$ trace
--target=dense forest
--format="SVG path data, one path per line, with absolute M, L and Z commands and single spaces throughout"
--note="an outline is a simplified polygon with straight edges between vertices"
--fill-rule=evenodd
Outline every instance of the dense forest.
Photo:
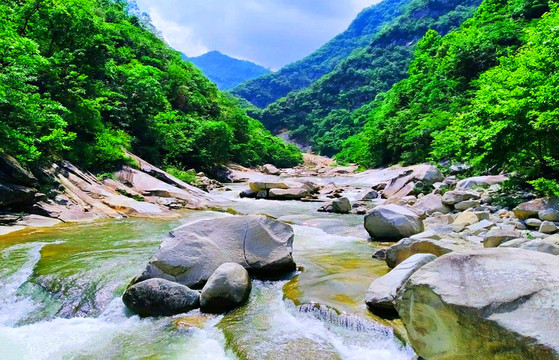
M 409 69 L 410 76 L 381 96 L 370 106 L 371 110 L 364 115 L 367 119 L 364 131 L 346 141 L 338 159 L 357 162 L 364 166 L 377 166 L 400 162 L 413 163 L 428 160 L 448 160 L 471 163 L 477 172 L 514 171 L 529 178 L 555 175 L 559 167 L 559 149 L 556 142 L 559 138 L 559 12 L 557 2 L 545 0 L 485 0 L 473 18 L 464 23 L 461 28 L 443 37 L 433 30 L 429 31 L 417 46 L 414 59 Z
M 406 4 L 410 0 L 384 0 L 380 4 L 364 9 L 349 26 L 347 30 L 337 36 L 307 57 L 283 68 L 277 72 L 248 81 L 231 90 L 232 93 L 245 99 L 256 106 L 262 108 L 293 91 L 304 89 L 324 75 L 332 71 L 338 64 L 352 53 L 369 45 L 375 35 L 385 22 L 389 21 L 403 12 L 402 4 Z
M 377 33 L 368 47 L 354 53 L 337 66 L 334 70 L 317 81 L 307 89 L 292 93 L 265 108 L 257 117 L 272 131 L 289 130 L 292 136 L 300 141 L 311 141 L 314 150 L 326 155 L 333 155 L 341 150 L 341 141 L 359 130 L 363 125 L 364 119 L 362 115 L 366 110 L 351 114 L 354 110 L 374 100 L 377 94 L 389 90 L 392 85 L 406 77 L 409 64 L 417 41 L 430 29 L 445 33 L 458 26 L 466 19 L 472 16 L 481 0 L 413 0 L 403 6 L 403 13 L 385 24 Z
M 0 0 L 0 7 L 0 131 L 0 150 L 12 155 L 25 164 L 36 165 L 62 157 L 94 171 L 108 170 L 126 161 L 123 149 L 129 149 L 147 160 L 159 165 L 202 168 L 231 161 L 249 165 L 271 162 L 281 166 L 293 166 L 302 160 L 300 152 L 294 147 L 273 136 L 257 121 L 248 117 L 231 96 L 221 92 L 193 65 L 182 60 L 180 55 L 147 29 L 136 16 L 129 15 L 126 2 L 106 0 Z
M 204 72 L 204 74 L 222 90 L 230 89 L 245 81 L 264 75 L 271 73 L 271 71 L 261 66 L 249 61 L 236 59 L 223 54 L 217 51 L 212 51 L 197 57 L 187 57 L 183 55 L 184 59 L 191 62 Z

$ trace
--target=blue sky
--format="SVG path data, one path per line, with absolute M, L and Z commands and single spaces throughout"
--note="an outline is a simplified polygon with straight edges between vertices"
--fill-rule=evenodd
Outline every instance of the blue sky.
M 306 56 L 336 35 L 346 29 L 353 19 L 362 9 L 381 0 L 137 0 L 140 9 L 150 14 L 153 23 L 165 36 L 170 45 L 190 56 L 197 56 L 212 50 L 217 50 L 234 57 L 252 61 L 274 70 Z

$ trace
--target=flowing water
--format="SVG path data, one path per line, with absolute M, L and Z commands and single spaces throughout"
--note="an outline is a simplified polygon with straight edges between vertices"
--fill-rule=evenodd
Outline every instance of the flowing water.
M 274 282 L 254 281 L 250 300 L 244 307 L 224 316 L 208 316 L 196 311 L 168 318 L 142 319 L 126 310 L 120 298 L 129 281 L 140 272 L 169 230 L 184 223 L 232 215 L 212 211 L 184 212 L 179 220 L 155 220 L 137 219 L 84 224 L 16 234 L 0 238 L 0 359 L 334 359 L 414 359 L 413 351 L 399 340 L 390 326 L 369 314 L 364 307 L 365 292 L 372 279 L 389 271 L 382 262 L 370 258 L 376 246 L 367 241 L 367 236 L 362 226 L 362 216 L 317 213 L 318 203 L 261 201 L 237 198 L 241 185 L 234 185 L 232 192 L 219 192 L 230 200 L 229 207 L 243 214 L 267 214 L 291 223 L 295 229 L 294 258 L 302 270 L 291 280 Z

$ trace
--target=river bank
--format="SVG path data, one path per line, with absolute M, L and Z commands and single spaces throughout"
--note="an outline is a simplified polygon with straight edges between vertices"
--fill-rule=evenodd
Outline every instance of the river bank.
M 201 209 L 163 210 L 163 216 L 122 213 L 120 218 L 61 224 L 48 228 L 30 228 L 0 237 L 0 252 L 8 264 L 0 274 L 1 301 L 0 339 L 14 350 L 13 358 L 27 358 L 45 343 L 27 341 L 45 331 L 51 333 L 51 345 L 44 358 L 74 356 L 78 353 L 91 357 L 128 358 L 136 356 L 135 342 L 140 339 L 147 344 L 141 354 L 158 358 L 176 358 L 183 353 L 199 358 L 282 359 L 297 353 L 300 358 L 365 359 L 411 359 L 415 357 L 411 345 L 424 357 L 426 350 L 419 345 L 426 336 L 419 329 L 433 322 L 435 338 L 429 340 L 451 355 L 457 347 L 453 337 L 468 345 L 477 341 L 468 334 L 459 334 L 449 316 L 453 310 L 445 310 L 444 316 L 436 312 L 426 319 L 408 310 L 421 306 L 438 307 L 429 300 L 411 305 L 409 299 L 415 288 L 405 288 L 405 283 L 423 288 L 433 268 L 423 263 L 401 277 L 401 267 L 418 255 L 431 254 L 443 260 L 450 255 L 481 251 L 503 257 L 503 263 L 524 258 L 540 259 L 540 255 L 520 256 L 504 248 L 518 247 L 556 255 L 557 243 L 550 225 L 548 233 L 540 231 L 545 222 L 554 224 L 554 202 L 540 199 L 523 204 L 512 211 L 496 201 L 502 196 L 501 185 L 507 176 L 466 178 L 446 177 L 430 164 L 355 172 L 353 167 L 338 167 L 319 158 L 309 158 L 305 166 L 295 169 L 275 169 L 270 166 L 255 170 L 233 167 L 227 171 L 233 181 L 207 193 L 188 187 L 190 196 L 207 201 Z M 120 297 L 131 279 L 137 276 L 170 230 L 183 223 L 241 215 L 263 214 L 291 225 L 295 233 L 293 256 L 299 270 L 292 279 L 281 281 L 253 281 L 254 288 L 247 305 L 224 316 L 204 315 L 197 310 L 168 318 L 140 319 L 125 309 Z M 531 341 L 516 340 L 521 332 L 514 321 L 502 336 L 499 346 L 520 348 Z M 503 274 L 486 284 L 473 277 L 463 288 L 484 286 L 484 294 L 496 288 L 502 293 Z M 543 308 L 548 318 L 531 320 L 543 333 L 552 327 L 557 314 L 552 308 Z M 385 223 L 367 226 L 367 220 L 376 213 L 392 226 L 378 239 L 377 232 Z M 284 200 L 269 197 L 274 188 L 303 195 L 296 199 Z M 506 301 L 515 304 L 532 287 L 516 286 Z M 406 233 L 408 225 L 399 218 L 411 210 L 413 221 L 422 224 L 412 233 Z M 377 303 L 387 304 L 403 318 L 377 311 Z M 535 276 L 524 268 L 503 267 L 512 279 L 516 270 Z M 474 321 L 489 321 L 491 313 L 468 316 Z M 72 333 L 91 336 L 90 340 L 65 339 Z M 342 199 L 348 200 L 349 208 L 330 206 Z M 166 194 L 158 193 L 144 199 L 164 199 Z M 502 335 L 504 326 L 487 326 L 489 334 L 495 327 Z M 455 281 L 452 277 L 444 280 L 442 289 Z M 514 304 L 506 312 L 518 317 Z M 441 338 L 441 328 L 454 335 Z M 144 163 L 141 177 L 150 173 Z M 246 196 L 248 189 L 258 189 L 257 193 Z M 477 289 L 474 298 L 484 301 Z M 203 352 L 208 345 L 216 351 Z M 453 274 L 454 265 L 444 274 Z M 252 198 L 262 191 L 261 199 Z M 534 196 L 526 192 L 526 201 Z M 100 333 L 109 333 L 106 340 Z

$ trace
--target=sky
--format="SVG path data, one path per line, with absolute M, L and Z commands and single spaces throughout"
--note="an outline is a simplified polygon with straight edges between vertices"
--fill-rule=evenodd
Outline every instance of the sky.
M 233 57 L 252 61 L 271 69 L 276 70 L 311 53 L 336 35 L 345 30 L 360 11 L 381 0 L 137 0 L 140 9 L 150 14 L 153 23 L 163 34 L 171 46 L 191 57 L 199 56 L 209 51 L 216 50 Z

